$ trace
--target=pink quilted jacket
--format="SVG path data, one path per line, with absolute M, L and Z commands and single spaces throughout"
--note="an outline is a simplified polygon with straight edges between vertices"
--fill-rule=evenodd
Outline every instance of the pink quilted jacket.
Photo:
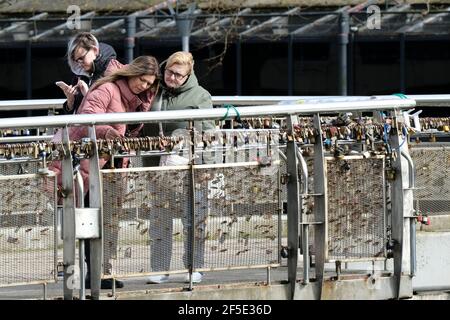
M 155 95 L 148 90 L 138 96 L 133 93 L 129 88 L 126 80 L 122 79 L 112 83 L 106 83 L 101 85 L 93 90 L 89 91 L 83 100 L 78 110 L 77 114 L 92 114 L 107 113 L 148 111 Z M 126 125 L 122 124 L 113 124 L 111 125 L 101 125 L 95 126 L 96 134 L 97 139 L 104 139 L 108 130 L 114 129 L 118 131 L 122 137 L 126 132 Z M 88 136 L 88 127 L 69 127 L 69 136 L 70 140 L 79 140 L 84 137 Z M 89 181 L 88 182 L 89 172 L 89 165 L 88 160 L 81 160 L 80 168 L 83 179 L 85 193 L 88 191 Z M 61 185 L 61 162 L 57 161 L 48 166 L 50 170 L 55 171 L 58 175 L 58 184 Z M 54 136 L 53 141 L 58 143 L 62 138 L 62 132 L 60 129 Z M 99 165 L 101 169 L 105 165 L 106 161 L 100 158 Z M 137 135 L 142 125 L 133 131 L 133 135 Z

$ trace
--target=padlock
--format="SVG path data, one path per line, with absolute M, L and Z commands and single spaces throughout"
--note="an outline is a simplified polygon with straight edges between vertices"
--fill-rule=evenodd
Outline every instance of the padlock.
M 280 183 L 283 185 L 287 184 L 289 176 L 289 174 L 281 174 L 280 177 Z
M 389 181 L 394 181 L 396 177 L 396 170 L 393 168 L 387 168 L 386 171 L 386 179 Z
M 431 225 L 431 221 L 429 217 L 425 215 L 420 215 L 417 217 L 417 221 L 425 225 Z
M 146 136 L 144 139 L 145 143 L 144 141 L 144 149 L 145 151 L 149 151 L 151 150 L 150 148 L 151 142 L 150 137 Z
M 315 144 L 316 142 L 316 134 L 314 130 L 315 129 L 310 128 L 308 131 L 308 137 L 311 144 Z
M 123 149 L 127 152 L 129 153 L 132 148 L 133 148 L 132 143 L 132 141 L 130 139 L 126 138 L 123 141 Z

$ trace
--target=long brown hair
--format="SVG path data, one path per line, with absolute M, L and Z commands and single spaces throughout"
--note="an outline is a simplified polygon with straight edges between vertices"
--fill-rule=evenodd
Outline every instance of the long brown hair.
M 93 90 L 103 84 L 110 82 L 114 82 L 120 79 L 133 77 L 145 75 L 152 75 L 156 76 L 155 82 L 153 84 L 150 88 L 153 92 L 157 91 L 159 80 L 161 76 L 160 73 L 160 68 L 158 62 L 156 58 L 152 56 L 140 56 L 133 60 L 130 64 L 126 65 L 120 69 L 113 71 L 110 75 L 103 77 L 96 81 L 94 85 L 90 88 Z

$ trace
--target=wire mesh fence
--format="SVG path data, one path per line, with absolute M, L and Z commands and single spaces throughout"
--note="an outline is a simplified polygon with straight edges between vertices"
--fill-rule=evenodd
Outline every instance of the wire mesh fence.
M 326 162 L 327 180 L 328 208 L 328 259 L 344 261 L 380 258 L 385 257 L 386 230 L 385 225 L 385 203 L 384 156 L 373 158 L 346 158 L 342 159 L 328 158 Z
M 193 263 L 195 269 L 216 269 L 259 265 L 271 265 L 279 263 L 278 251 L 280 239 L 280 216 L 278 190 L 278 176 L 279 166 L 278 162 L 263 168 L 256 163 L 248 163 L 224 165 L 202 165 L 194 166 L 194 181 L 193 190 L 190 170 L 188 166 L 142 168 L 111 170 L 102 170 L 104 218 L 104 274 L 120 276 L 142 273 L 181 271 L 185 270 Z
M 16 176 L 0 176 L 0 285 L 56 281 L 55 267 L 56 263 L 56 226 L 55 222 L 56 210 L 56 181 L 55 176 L 28 174 Z
M 430 215 L 450 215 L 450 182 L 448 178 L 450 175 L 450 148 L 449 144 L 438 146 L 434 143 L 427 146 L 413 146 L 410 150 L 410 154 L 413 160 L 415 166 L 416 180 L 416 185 L 418 189 L 414 191 L 414 201 L 415 209 L 423 214 Z

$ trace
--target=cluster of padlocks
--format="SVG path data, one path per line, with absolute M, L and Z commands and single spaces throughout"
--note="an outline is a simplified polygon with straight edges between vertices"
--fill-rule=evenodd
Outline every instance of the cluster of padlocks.
M 171 137 L 143 137 L 141 138 L 126 138 L 109 140 L 101 139 L 97 140 L 97 144 L 100 157 L 109 156 L 116 153 L 123 153 L 140 150 L 141 151 L 171 151 L 174 145 L 178 143 L 183 138 Z M 43 142 L 13 143 L 0 144 L 0 157 L 7 160 L 17 158 L 39 159 L 44 158 L 51 160 L 61 160 L 68 151 L 61 142 L 55 142 L 41 141 Z M 92 155 L 93 149 L 93 142 L 87 138 L 85 139 L 71 141 L 69 148 L 71 153 L 83 157 L 88 158 Z
M 384 146 L 390 126 L 389 119 L 382 122 L 376 122 L 372 117 L 361 117 L 354 119 L 346 114 L 336 117 L 321 117 L 322 140 L 327 151 L 336 151 L 338 142 L 361 143 L 366 145 L 363 149 L 371 151 L 384 151 Z M 0 159 L 8 160 L 17 158 L 61 160 L 68 150 L 79 157 L 89 158 L 92 154 L 92 141 L 88 138 L 77 141 L 71 141 L 68 149 L 60 142 L 47 141 L 18 143 L 0 143 Z M 174 146 L 186 139 L 190 139 L 189 135 L 173 137 L 159 137 L 119 138 L 111 140 L 97 139 L 98 152 L 100 157 L 106 157 L 119 154 L 127 154 L 139 152 L 171 152 Z M 289 140 L 284 119 L 264 118 L 248 119 L 235 122 L 230 126 L 234 129 L 241 131 L 247 129 L 261 130 L 272 129 L 279 130 L 279 144 L 283 145 Z M 294 127 L 294 139 L 300 145 L 306 146 L 314 144 L 317 136 L 318 130 L 314 127 L 312 117 L 298 117 L 298 123 Z M 224 146 L 228 143 L 237 145 L 236 137 L 229 142 L 225 133 L 216 135 L 212 134 L 196 135 L 196 148 L 207 148 L 213 146 Z M 424 132 L 449 132 L 450 118 L 421 118 L 420 122 Z M 252 144 L 247 136 L 243 144 Z M 228 127 L 223 125 L 221 129 Z
M 419 121 L 421 125 L 421 128 L 425 130 L 431 130 L 433 129 L 438 131 L 449 132 L 450 130 L 450 117 L 445 117 L 435 118 L 428 117 L 424 118 L 419 118 Z

